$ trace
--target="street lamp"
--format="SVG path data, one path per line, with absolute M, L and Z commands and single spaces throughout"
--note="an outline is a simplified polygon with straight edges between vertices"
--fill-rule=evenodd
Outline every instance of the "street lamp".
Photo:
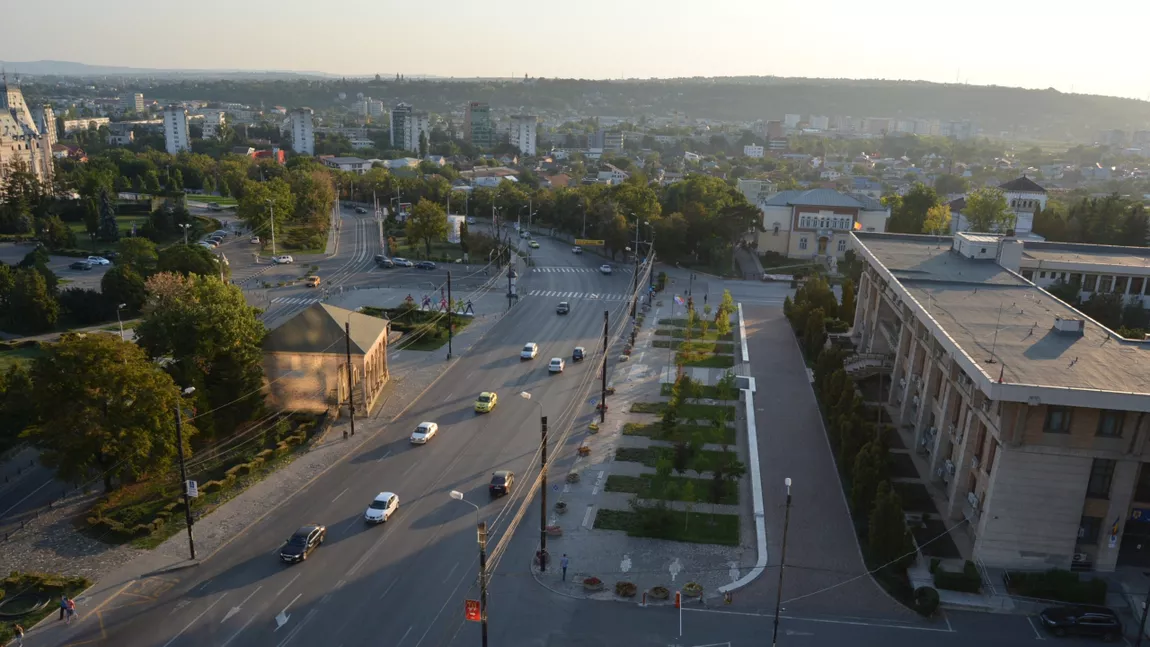
M 121 341 L 124 341 L 124 331 L 121 316 L 121 310 L 125 308 L 127 304 L 122 303 L 117 306 L 117 318 L 119 326 L 119 332 Z
M 190 506 L 189 482 L 187 478 L 185 459 L 182 437 L 182 402 L 177 402 L 176 411 L 176 424 L 177 446 L 183 492 L 184 505 L 190 555 L 190 559 L 195 560 L 196 556 L 192 529 L 193 521 Z M 180 392 L 184 396 L 189 396 L 195 392 L 195 387 L 187 387 Z
M 452 499 L 465 502 L 476 509 L 476 522 L 479 553 L 480 604 L 482 647 L 488 647 L 488 628 L 486 608 L 487 602 L 486 548 L 487 538 L 487 531 L 485 523 L 479 520 L 479 506 L 465 499 L 463 493 L 453 489 L 449 494 Z
M 785 565 L 785 558 L 787 542 L 787 536 L 789 525 L 789 518 L 792 500 L 791 491 L 792 479 L 788 477 L 784 480 L 786 491 L 786 499 L 783 534 L 779 571 L 778 586 L 775 610 L 772 642 L 772 646 L 777 645 L 777 640 L 782 593 L 783 578 Z
M 540 573 L 545 572 L 547 560 L 547 553 L 546 549 L 547 539 L 546 531 L 547 509 L 547 432 L 548 428 L 547 418 L 544 414 L 541 403 L 535 402 L 539 410 L 541 429 L 541 469 L 540 524 L 540 552 L 539 557 Z M 531 392 L 523 391 L 519 393 L 520 397 L 528 401 L 532 400 Z
M 188 243 L 188 230 L 191 225 L 188 223 L 180 223 L 179 226 L 183 229 L 184 239 L 184 245 L 186 246 Z

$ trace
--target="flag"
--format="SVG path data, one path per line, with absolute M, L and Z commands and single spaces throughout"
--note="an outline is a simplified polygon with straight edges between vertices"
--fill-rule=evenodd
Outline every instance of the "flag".
M 680 305 L 685 305 L 685 304 L 684 300 L 679 296 L 677 294 L 674 298 L 675 302 Z
M 853 225 L 853 230 L 858 231 L 862 229 L 862 225 L 861 222 L 856 221 Z

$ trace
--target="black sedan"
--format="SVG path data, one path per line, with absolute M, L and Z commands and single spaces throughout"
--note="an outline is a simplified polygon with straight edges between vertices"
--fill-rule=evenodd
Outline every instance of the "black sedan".
M 513 472 L 505 470 L 494 471 L 489 487 L 489 492 L 491 496 L 499 496 L 509 494 L 515 478 Z
M 415 269 L 432 270 L 436 270 L 436 263 L 429 261 L 420 261 L 415 264 Z
M 1081 606 L 1054 607 L 1043 610 L 1038 616 L 1045 629 L 1056 636 L 1078 635 L 1094 637 L 1099 637 L 1108 642 L 1120 640 L 1124 633 L 1122 621 L 1114 611 L 1106 607 L 1081 605 Z
M 321 545 L 326 537 L 326 527 L 318 524 L 310 524 L 301 527 L 288 539 L 280 550 L 280 559 L 284 562 L 290 564 L 307 560 L 308 555 Z
M 70 264 L 70 269 L 77 270 L 92 270 L 92 264 L 88 262 L 84 261 L 77 261 Z
M 585 355 L 585 351 L 584 347 L 575 347 L 572 356 L 572 361 L 576 362 L 584 360 Z

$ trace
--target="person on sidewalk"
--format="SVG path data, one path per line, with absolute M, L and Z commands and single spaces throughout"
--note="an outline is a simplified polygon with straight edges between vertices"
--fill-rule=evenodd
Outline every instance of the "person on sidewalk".
M 563 553 L 560 563 L 562 574 L 561 573 L 562 581 L 566 581 L 566 575 L 569 563 L 569 559 L 567 555 Z
M 67 617 L 66 624 L 70 624 L 74 618 L 76 614 L 76 607 L 74 599 L 68 598 L 67 601 Z
M 68 605 L 68 601 L 67 597 L 62 595 L 59 602 L 59 616 L 58 621 L 64 621 L 66 616 Z
M 16 640 L 17 647 L 23 647 L 24 628 L 19 624 L 15 624 L 14 628 L 14 632 Z

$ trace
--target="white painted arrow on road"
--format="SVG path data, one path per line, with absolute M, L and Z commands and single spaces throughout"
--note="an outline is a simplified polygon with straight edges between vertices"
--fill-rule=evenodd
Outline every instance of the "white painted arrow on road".
M 298 593 L 297 595 L 279 614 L 275 616 L 275 621 L 277 625 L 276 631 L 283 626 L 290 620 L 290 615 L 286 613 L 289 607 L 303 595 Z
M 231 618 L 241 611 L 241 607 L 263 587 L 261 585 L 251 593 L 238 605 L 231 608 L 227 613 L 221 623 L 222 624 L 227 622 Z

